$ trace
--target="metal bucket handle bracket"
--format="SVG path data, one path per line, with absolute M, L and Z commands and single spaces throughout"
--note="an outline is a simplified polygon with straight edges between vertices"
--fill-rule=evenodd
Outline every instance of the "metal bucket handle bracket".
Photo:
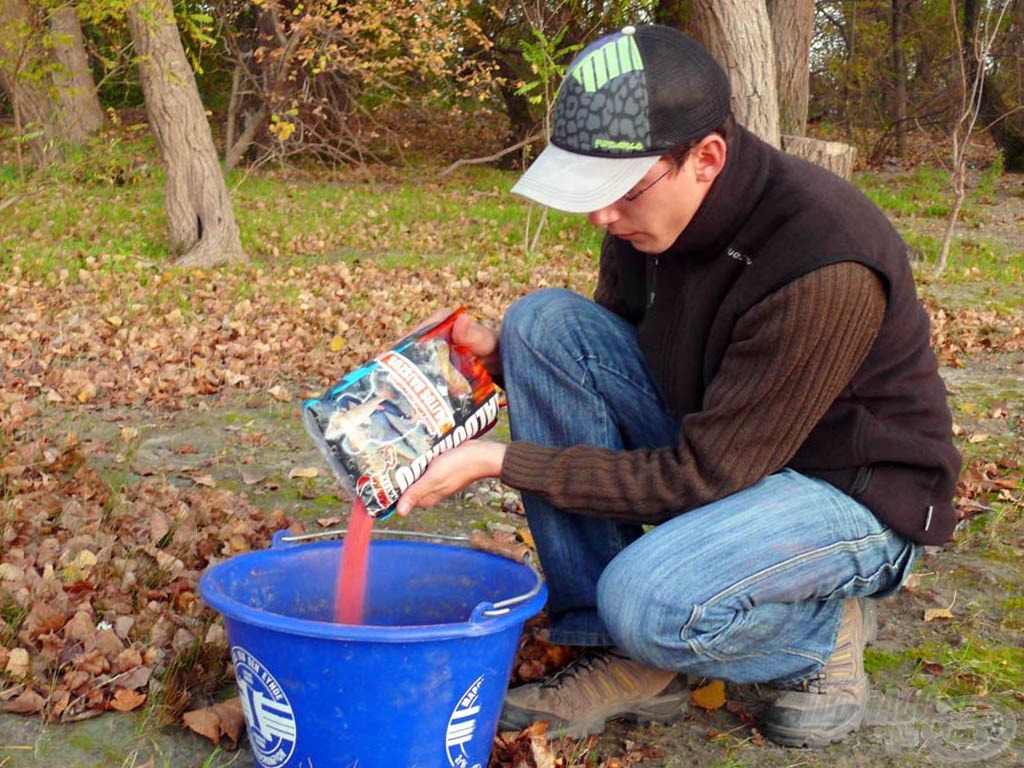
M 543 585 L 543 576 L 533 563 L 532 553 L 525 547 L 512 553 L 487 546 L 487 537 L 433 534 L 410 531 L 392 530 L 380 533 L 389 536 L 430 539 L 466 543 L 475 549 L 511 559 L 528 567 L 534 575 L 535 579 L 533 586 L 528 592 L 497 602 L 484 601 L 478 604 L 472 612 L 469 621 L 473 623 L 481 623 L 484 619 L 507 615 L 515 607 L 532 599 L 538 595 Z M 285 530 L 279 530 L 273 535 L 271 548 L 279 548 L 314 540 L 343 538 L 347 529 L 332 529 L 319 532 L 302 534 L 293 534 Z

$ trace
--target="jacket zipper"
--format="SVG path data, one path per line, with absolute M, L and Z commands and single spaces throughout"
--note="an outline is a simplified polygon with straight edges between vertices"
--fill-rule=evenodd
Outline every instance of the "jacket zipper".
M 649 272 L 648 285 L 648 293 L 647 308 L 652 307 L 654 303 L 656 294 L 656 285 L 657 271 L 660 259 L 659 256 L 654 256 L 651 261 L 651 268 Z

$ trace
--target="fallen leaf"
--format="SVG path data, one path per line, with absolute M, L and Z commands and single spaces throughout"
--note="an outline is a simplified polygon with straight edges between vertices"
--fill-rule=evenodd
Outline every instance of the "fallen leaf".
M 548 745 L 546 737 L 544 734 L 532 735 L 530 742 L 531 752 L 536 768 L 556 768 L 555 757 Z
M 10 701 L 4 703 L 2 709 L 4 712 L 24 715 L 37 713 L 42 711 L 45 705 L 45 701 L 42 696 L 29 687 L 16 698 Z
M 532 534 L 529 529 L 525 527 L 517 528 L 517 534 L 526 546 L 535 551 L 536 547 L 535 541 Z
M 924 621 L 928 622 L 945 619 L 953 619 L 953 614 L 948 608 L 931 608 L 924 611 Z
M 280 385 L 272 386 L 269 391 L 272 397 L 279 402 L 291 402 L 293 398 L 291 394 L 287 389 Z
M 30 668 L 30 657 L 28 651 L 23 648 L 14 648 L 10 652 L 5 669 L 6 674 L 13 678 L 18 679 L 25 677 L 28 673 Z
M 118 688 L 115 692 L 110 704 L 111 708 L 120 712 L 126 712 L 134 710 L 141 706 L 146 700 L 146 694 L 125 688 Z
M 47 602 L 37 602 L 30 611 L 24 622 L 24 628 L 30 638 L 35 639 L 42 635 L 58 631 L 65 623 L 65 615 Z
M 97 394 L 97 386 L 91 382 L 86 382 L 84 386 L 80 389 L 76 395 L 76 399 L 81 403 L 85 404 L 92 400 Z
M 693 704 L 709 711 L 720 709 L 726 704 L 725 684 L 723 680 L 712 680 L 711 682 L 695 690 L 691 694 L 691 700 Z
M 737 717 L 743 725 L 752 728 L 756 728 L 759 722 L 755 716 L 740 702 L 728 701 L 725 706 L 727 711 Z
M 219 744 L 223 736 L 231 741 L 232 747 L 236 746 L 245 726 L 244 716 L 239 698 L 236 697 L 204 708 L 186 712 L 183 716 L 184 725 L 193 731 L 209 739 L 215 744 Z
M 150 527 L 149 538 L 150 544 L 155 544 L 161 541 L 170 531 L 170 526 L 166 514 L 161 510 L 158 509 L 151 512 L 149 521 Z
M 319 477 L 319 468 L 315 467 L 295 467 L 289 471 L 289 479 L 303 478 L 308 479 Z

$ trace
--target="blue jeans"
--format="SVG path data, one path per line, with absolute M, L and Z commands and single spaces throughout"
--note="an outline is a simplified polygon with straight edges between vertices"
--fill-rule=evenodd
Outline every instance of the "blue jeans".
M 788 685 L 813 676 L 826 664 L 834 647 L 845 598 L 889 594 L 900 586 L 921 548 L 890 530 L 862 505 L 826 482 L 786 469 L 745 490 L 673 518 L 651 530 L 562 511 L 527 493 L 522 499 L 548 585 L 552 641 L 572 645 L 616 645 L 633 658 L 659 668 L 742 683 L 765 682 Z M 544 289 L 515 302 L 506 313 L 500 339 L 512 439 L 556 446 L 585 444 L 617 449 L 653 448 L 677 445 L 680 423 L 668 411 L 640 351 L 633 326 L 584 297 L 559 289 Z

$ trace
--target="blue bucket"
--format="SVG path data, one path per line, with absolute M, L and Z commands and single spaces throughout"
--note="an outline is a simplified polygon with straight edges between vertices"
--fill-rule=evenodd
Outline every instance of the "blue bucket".
M 381 540 L 370 544 L 365 624 L 343 626 L 332 621 L 341 547 L 339 540 L 294 544 L 279 533 L 270 549 L 239 555 L 209 568 L 198 584 L 203 600 L 223 615 L 254 759 L 261 768 L 486 768 L 523 625 L 543 607 L 548 592 L 538 573 L 527 565 L 466 547 L 428 542 Z

